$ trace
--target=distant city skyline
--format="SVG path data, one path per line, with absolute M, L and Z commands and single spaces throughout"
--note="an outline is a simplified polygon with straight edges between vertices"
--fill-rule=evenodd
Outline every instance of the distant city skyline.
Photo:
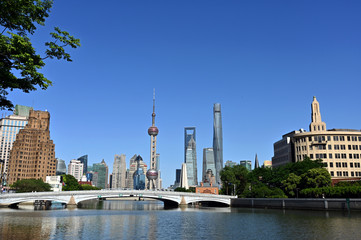
M 115 154 L 141 155 L 149 166 L 149 135 L 145 132 L 149 127 L 152 92 L 153 87 L 157 89 L 157 126 L 160 130 L 157 141 L 157 152 L 161 154 L 161 168 L 164 188 L 174 183 L 176 171 L 184 161 L 184 126 L 195 126 L 197 130 L 197 149 L 198 169 L 202 169 L 202 148 L 212 147 L 213 129 L 213 103 L 222 104 L 223 144 L 223 159 L 238 162 L 242 160 L 254 160 L 256 152 L 260 163 L 273 157 L 273 143 L 279 140 L 282 134 L 301 128 L 308 129 L 310 118 L 309 101 L 315 95 L 322 104 L 322 120 L 326 122 L 329 129 L 340 128 L 360 129 L 361 114 L 358 110 L 361 69 L 361 34 L 359 30 L 361 1 L 271 1 L 261 0 L 256 2 L 232 1 L 178 1 L 114 1 L 107 4 L 86 4 L 81 1 L 74 1 L 70 7 L 68 1 L 56 1 L 44 26 L 39 26 L 32 37 L 34 46 L 41 54 L 44 49 L 43 43 L 50 40 L 49 32 L 56 26 L 80 39 L 82 46 L 74 51 L 70 49 L 73 62 L 43 60 L 47 63 L 41 72 L 54 83 L 45 91 L 40 90 L 27 94 L 16 90 L 8 94 L 13 103 L 32 107 L 37 110 L 48 110 L 51 114 L 50 133 L 55 145 L 55 155 L 66 162 L 88 154 L 88 166 L 105 160 L 111 173 Z M 197 172 L 200 180 L 202 171 Z M 9 115 L 13 113 L 2 111 Z

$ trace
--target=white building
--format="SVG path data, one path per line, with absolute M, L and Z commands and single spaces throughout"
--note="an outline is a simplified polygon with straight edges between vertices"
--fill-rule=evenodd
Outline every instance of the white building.
M 83 171 L 84 165 L 80 160 L 72 159 L 74 160 L 71 160 L 68 166 L 68 174 L 73 176 L 79 181 L 80 181 L 83 175 Z
M 63 191 L 62 190 L 61 176 L 46 176 L 46 183 L 47 183 L 51 186 L 51 190 L 55 192 Z

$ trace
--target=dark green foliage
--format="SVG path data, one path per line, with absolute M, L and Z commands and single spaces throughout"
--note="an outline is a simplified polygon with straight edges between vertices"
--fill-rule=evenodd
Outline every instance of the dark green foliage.
M 192 190 L 179 187 L 177 188 L 175 188 L 174 191 L 177 192 L 192 192 Z
M 63 177 L 63 181 L 65 184 L 62 189 L 64 191 L 74 191 L 81 190 L 81 186 L 78 182 L 76 178 L 74 176 L 70 175 L 66 174 L 68 175 L 62 175 Z
M 241 196 L 243 197 L 250 198 L 288 198 L 280 188 L 271 188 L 266 185 L 262 183 L 258 183 L 254 185 L 249 184 L 248 186 Z
M 361 186 L 361 181 L 340 181 L 342 182 L 337 182 L 339 183 L 335 184 L 335 187 L 341 187 L 356 186 Z
M 303 197 L 320 198 L 318 197 L 335 198 L 361 198 L 361 186 L 347 186 L 345 187 L 330 187 L 314 188 L 310 188 L 304 189 L 300 191 L 300 196 Z
M 44 183 L 42 179 L 22 179 L 24 180 L 19 180 L 17 181 L 13 184 L 11 186 L 12 189 L 17 190 L 15 191 L 19 193 L 30 192 L 40 192 L 51 191 L 51 187 L 48 183 Z
M 64 47 L 69 46 L 72 48 L 76 48 L 80 46 L 80 41 L 72 36 L 56 27 L 54 33 L 49 33 L 55 41 L 45 42 L 47 49 L 42 57 L 36 53 L 28 36 L 34 34 L 38 25 L 45 25 L 45 20 L 49 14 L 53 1 L 47 0 L 0 0 L 0 25 L 3 29 L 0 29 L 0 109 L 6 109 L 10 110 L 13 106 L 12 102 L 6 98 L 10 90 L 18 89 L 26 93 L 36 90 L 38 88 L 45 89 L 53 83 L 38 71 L 45 66 L 44 59 L 49 58 L 66 59 L 64 60 L 71 61 L 70 55 L 64 51 Z
M 82 184 L 81 186 L 80 184 L 80 190 L 100 190 L 100 188 L 97 188 L 97 187 L 86 184 Z
M 248 170 L 243 166 L 239 165 L 234 165 L 236 166 L 230 167 L 228 166 L 224 167 L 220 173 L 222 183 L 222 187 L 221 191 L 223 194 L 230 195 L 238 195 L 242 194 L 245 188 L 247 181 Z

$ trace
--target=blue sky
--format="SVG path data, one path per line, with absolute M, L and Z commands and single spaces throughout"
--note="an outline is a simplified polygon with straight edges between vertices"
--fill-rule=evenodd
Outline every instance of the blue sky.
M 111 173 L 115 154 L 126 154 L 127 163 L 134 154 L 140 154 L 149 165 L 150 139 L 147 132 L 151 122 L 153 88 L 156 88 L 156 125 L 159 129 L 157 150 L 161 155 L 161 167 L 164 186 L 168 186 L 174 182 L 176 168 L 180 168 L 184 158 L 184 127 L 197 126 L 198 176 L 201 180 L 202 148 L 212 147 L 213 125 L 213 103 L 220 102 L 222 107 L 224 150 L 224 161 L 254 160 L 256 152 L 261 163 L 272 158 L 274 142 L 280 139 L 283 134 L 301 128 L 307 129 L 311 119 L 311 102 L 314 95 L 318 99 L 323 120 L 329 128 L 343 128 L 360 129 L 361 30 L 361 1 L 142 1 L 77 1 L 63 0 L 56 1 L 45 27 L 39 27 L 32 39 L 39 52 L 44 51 L 43 42 L 48 40 L 49 32 L 55 25 L 81 39 L 81 48 L 70 52 L 74 61 L 70 63 L 62 61 L 49 60 L 42 71 L 54 84 L 46 91 L 41 90 L 28 94 L 14 91 L 10 96 L 14 103 L 33 106 L 37 110 L 48 110 L 51 115 L 51 137 L 56 145 L 56 156 L 67 162 L 88 153 L 90 165 L 105 159 Z

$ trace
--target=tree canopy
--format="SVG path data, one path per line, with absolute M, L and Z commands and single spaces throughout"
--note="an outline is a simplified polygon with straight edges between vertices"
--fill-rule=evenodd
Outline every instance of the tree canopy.
M 246 186 L 248 171 L 244 166 L 238 165 L 237 165 L 230 167 L 228 166 L 224 167 L 220 173 L 220 177 L 223 184 L 222 183 L 222 188 L 221 190 L 223 194 L 227 194 L 227 195 L 232 193 L 235 195 L 241 194 Z
M 63 49 L 68 46 L 72 48 L 76 48 L 80 46 L 80 40 L 75 38 L 65 31 L 60 30 L 58 27 L 54 27 L 55 32 L 49 33 L 54 41 L 45 42 L 46 50 L 43 56 L 39 55 L 33 47 L 29 37 L 34 34 L 38 26 L 44 26 L 46 17 L 48 17 L 53 4 L 53 0 L 0 0 L 0 25 L 3 29 L 0 29 L 0 109 L 6 109 L 11 110 L 13 106 L 12 102 L 7 98 L 8 92 L 17 89 L 27 93 L 38 89 L 36 88 L 46 89 L 53 83 L 43 75 L 39 70 L 45 66 L 44 60 L 48 58 L 63 59 L 67 61 L 72 61 L 70 55 Z
M 44 183 L 42 179 L 24 179 L 16 181 L 13 185 L 12 183 L 11 188 L 17 190 L 15 191 L 19 193 L 30 192 L 40 192 L 51 191 L 51 187 L 48 183 Z

